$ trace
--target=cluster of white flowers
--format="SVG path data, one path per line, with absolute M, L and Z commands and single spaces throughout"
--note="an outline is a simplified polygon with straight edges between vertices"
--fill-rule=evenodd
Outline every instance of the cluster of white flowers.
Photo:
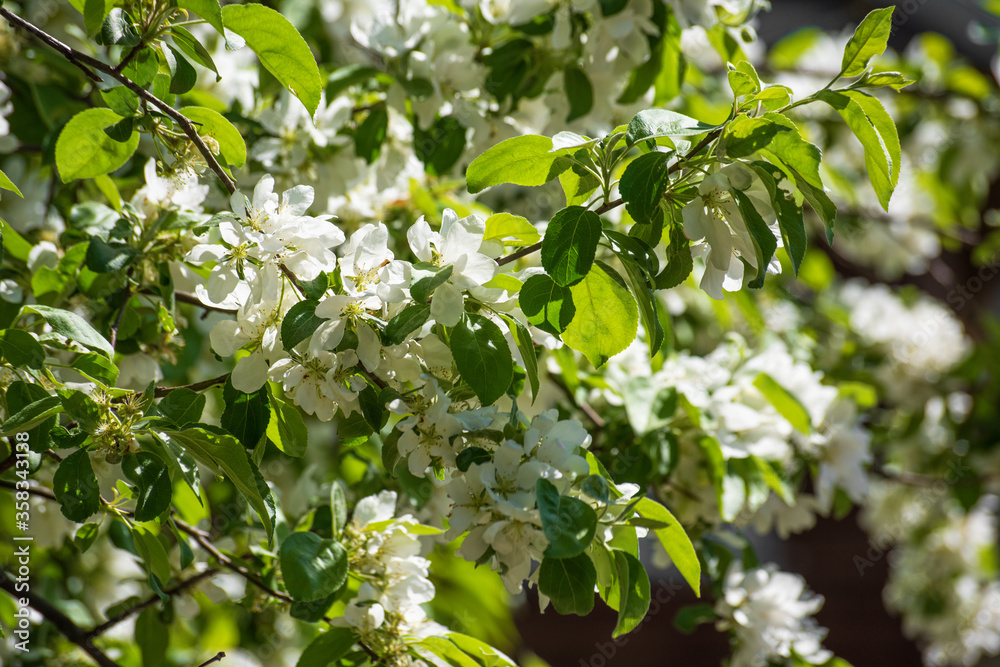
M 358 500 L 351 522 L 345 528 L 345 539 L 350 555 L 350 571 L 363 579 L 355 596 L 348 601 L 343 616 L 334 620 L 334 624 L 355 629 L 362 641 L 379 654 L 381 661 L 394 667 L 426 664 L 410 655 L 406 645 L 427 637 L 445 635 L 449 629 L 428 618 L 422 605 L 434 599 L 435 587 L 428 577 L 430 562 L 421 556 L 422 547 L 419 538 L 412 532 L 419 523 L 410 515 L 396 516 L 397 495 L 389 490 Z
M 801 454 L 818 464 L 818 476 L 814 484 L 816 499 L 805 494 L 797 495 L 797 507 L 791 508 L 776 498 L 759 510 L 758 525 L 764 529 L 777 522 L 780 528 L 791 525 L 811 527 L 813 513 L 830 511 L 835 490 L 840 489 L 856 502 L 862 502 L 868 490 L 866 467 L 871 461 L 868 433 L 860 427 L 853 403 L 838 397 L 838 388 L 824 383 L 823 374 L 791 355 L 784 344 L 776 341 L 758 350 L 749 349 L 741 339 L 733 338 L 703 357 L 682 353 L 670 357 L 643 384 L 658 387 L 673 387 L 700 414 L 697 423 L 691 421 L 682 405 L 678 407 L 672 425 L 680 440 L 681 451 L 679 467 L 672 475 L 671 484 L 683 488 L 685 493 L 670 494 L 671 506 L 687 519 L 718 523 L 719 515 L 700 442 L 706 434 L 716 441 L 725 460 L 745 459 L 752 456 L 784 467 L 793 465 Z M 615 358 L 605 376 L 614 393 L 604 392 L 614 401 L 628 400 L 635 378 L 649 373 L 649 364 L 640 356 L 648 353 L 640 340 L 627 353 Z M 808 431 L 800 432 L 762 387 L 761 378 L 777 383 L 785 395 L 781 400 L 796 403 L 808 419 Z M 759 504 L 747 508 L 757 511 Z
M 886 605 L 903 615 L 905 633 L 922 641 L 926 665 L 977 665 L 982 656 L 1000 654 L 1000 586 L 997 582 L 997 496 L 985 496 L 967 513 L 933 487 L 918 489 L 897 486 L 892 491 L 882 484 L 863 515 L 863 521 L 882 547 L 893 541 L 897 543 L 891 561 L 890 580 L 885 592 Z
M 929 386 L 964 359 L 970 348 L 961 323 L 950 310 L 928 297 L 921 295 L 908 304 L 884 284 L 870 285 L 859 279 L 853 279 L 843 285 L 838 298 L 849 310 L 850 328 L 867 344 L 873 346 L 886 355 L 886 362 L 879 367 L 878 375 L 892 399 L 904 404 L 910 404 L 915 400 L 927 400 L 926 392 L 914 392 L 914 385 Z
M 716 612 L 720 618 L 716 625 L 719 629 L 733 631 L 736 646 L 732 659 L 732 667 L 761 667 L 772 664 L 824 664 L 834 655 L 821 646 L 827 630 L 819 626 L 812 617 L 822 606 L 824 598 L 808 590 L 802 577 L 791 573 L 778 571 L 775 565 L 745 571 L 734 565 L 725 577 L 723 596 L 717 601 Z

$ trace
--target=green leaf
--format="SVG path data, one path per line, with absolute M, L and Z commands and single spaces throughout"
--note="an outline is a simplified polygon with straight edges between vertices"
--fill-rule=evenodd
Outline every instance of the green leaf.
M 362 158 L 370 165 L 378 156 L 387 133 L 388 125 L 388 114 L 385 104 L 379 104 L 370 110 L 368 115 L 358 128 L 355 137 L 355 151 L 358 157 Z
M 751 199 L 738 189 L 732 188 L 730 193 L 736 201 L 741 215 L 751 235 L 756 252 L 757 266 L 757 276 L 748 284 L 749 288 L 762 288 L 768 265 L 777 249 L 777 242 L 772 231 L 756 209 Z
M 320 102 L 323 86 L 316 61 L 308 45 L 291 23 L 278 12 L 259 4 L 226 5 L 222 10 L 222 18 L 226 27 L 242 37 L 259 58 L 264 67 L 287 89 L 301 100 L 311 115 L 315 113 Z
M 506 183 L 527 186 L 540 186 L 556 178 L 572 164 L 572 160 L 566 157 L 568 149 L 553 150 L 553 143 L 551 138 L 538 135 L 525 135 L 505 140 L 487 150 L 473 161 L 469 166 L 466 173 L 466 179 L 469 192 L 475 194 L 490 186 Z
M 91 464 L 88 452 L 83 449 L 79 449 L 62 460 L 53 476 L 53 491 L 64 515 L 72 521 L 81 523 L 100 510 L 100 488 Z
M 517 667 L 515 663 L 507 656 L 496 649 L 473 637 L 461 633 L 449 632 L 446 637 L 466 653 L 471 656 L 481 665 L 485 667 Z
M 414 148 L 416 156 L 424 163 L 426 172 L 434 176 L 446 175 L 460 158 L 466 147 L 466 136 L 467 130 L 456 117 L 448 116 L 437 119 L 427 131 L 421 129 L 418 124 L 414 129 Z
M 100 525 L 99 523 L 85 523 L 76 531 L 73 538 L 73 542 L 80 553 L 86 552 L 94 543 L 98 537 Z
M 190 424 L 199 422 L 206 404 L 206 396 L 187 388 L 179 388 L 173 390 L 156 405 L 160 414 L 168 420 L 177 428 L 183 428 Z
M 468 447 L 460 452 L 456 457 L 456 467 L 462 472 L 467 472 L 472 464 L 477 464 L 482 465 L 492 460 L 492 455 L 486 450 L 479 447 Z
M 139 524 L 134 524 L 131 528 L 131 534 L 135 548 L 142 559 L 147 570 L 158 579 L 161 586 L 165 586 L 171 577 L 171 570 L 168 555 L 161 541 L 149 528 Z
M 283 540 L 279 552 L 279 558 L 282 576 L 286 589 L 291 597 L 297 601 L 304 602 L 325 598 L 341 587 L 346 582 L 348 565 L 348 555 L 346 549 L 336 541 L 321 538 L 313 532 L 294 532 Z
M 28 367 L 36 369 L 43 368 L 46 356 L 45 350 L 32 334 L 27 331 L 19 329 L 5 329 L 0 332 L 0 348 L 6 361 L 16 367 Z
M 641 155 L 628 164 L 619 183 L 620 193 L 630 215 L 639 223 L 649 223 L 658 209 L 669 180 L 668 167 L 669 153 L 658 151 Z
M 619 597 L 618 620 L 612 636 L 616 638 L 631 631 L 636 628 L 645 616 L 650 606 L 650 584 L 648 576 L 642 564 L 635 556 L 616 548 L 613 552 L 619 587 L 618 592 Z
M 487 218 L 483 240 L 488 241 L 492 240 L 499 241 L 508 246 L 524 246 L 531 245 L 539 241 L 541 236 L 537 229 L 526 218 L 508 213 L 498 213 Z
M 17 187 L 4 172 L 0 169 L 0 189 L 11 191 L 18 195 L 19 197 L 23 198 L 23 195 Z
M 66 414 L 78 422 L 80 428 L 89 433 L 95 433 L 99 425 L 105 418 L 105 411 L 94 401 L 92 397 L 82 391 L 71 389 L 57 389 L 56 391 L 59 396 Z
M 476 314 L 466 313 L 452 331 L 451 340 L 451 349 L 457 368 L 464 381 L 468 383 L 485 407 L 491 405 L 505 394 L 513 378 L 513 361 L 507 341 L 499 327 L 486 317 Z
M 36 452 L 43 452 L 51 446 L 53 430 L 56 426 L 57 415 L 62 411 L 62 404 L 57 397 L 52 396 L 42 386 L 17 380 L 11 383 L 6 391 L 5 398 L 8 418 L 0 428 L 0 435 L 6 436 L 27 430 L 29 450 Z
M 688 605 L 680 609 L 675 616 L 673 621 L 674 627 L 683 634 L 688 635 L 693 633 L 699 624 L 714 622 L 717 618 L 714 605 L 708 604 L 698 604 L 696 605 Z
M 762 161 L 757 161 L 750 164 L 764 184 L 769 193 L 782 236 L 784 248 L 792 261 L 794 271 L 797 275 L 807 247 L 807 235 L 805 229 L 802 208 L 792 199 L 786 197 L 784 192 L 777 184 L 782 178 L 782 172 L 777 168 Z
M 880 55 L 885 51 L 892 28 L 892 16 L 894 8 L 891 6 L 874 10 L 868 14 L 858 27 L 846 46 L 843 54 L 841 76 L 850 77 L 862 74 L 873 57 Z
M 114 8 L 109 11 L 100 28 L 100 33 L 95 40 L 100 44 L 109 46 L 114 45 L 125 47 L 133 47 L 141 44 L 141 38 L 129 14 L 120 8 Z M 87 5 L 91 4 L 92 0 L 87 0 Z
M 77 314 L 69 311 L 36 304 L 23 306 L 19 317 L 29 313 L 34 313 L 44 318 L 55 332 L 75 342 L 95 351 L 104 353 L 108 358 L 113 358 L 114 350 L 105 338 L 98 333 L 89 323 Z
M 570 289 L 557 284 L 548 276 L 539 274 L 529 277 L 518 294 L 519 306 L 530 324 L 559 337 L 573 319 L 576 311 Z
M 107 3 L 103 0 L 85 0 L 83 4 L 83 10 L 85 30 L 88 37 L 94 37 L 100 31 L 105 18 L 108 13 Z
M 581 206 L 572 206 L 561 210 L 555 214 L 546 229 L 541 248 L 541 262 L 546 271 L 557 284 L 567 287 L 577 284 L 584 279 L 593 265 L 597 247 L 601 237 L 601 220 L 597 214 Z
M 267 425 L 266 435 L 280 450 L 289 456 L 300 458 L 305 454 L 308 443 L 308 431 L 301 412 L 298 407 L 275 396 L 273 392 L 269 392 L 270 408 L 270 419 Z
M 899 72 L 874 72 L 867 75 L 857 82 L 851 87 L 863 87 L 867 88 L 886 87 L 890 87 L 898 91 L 915 83 L 915 81 L 907 78 Z
M 222 427 L 237 438 L 247 449 L 254 449 L 265 435 L 270 417 L 270 410 L 266 386 L 251 394 L 244 393 L 234 388 L 231 379 L 226 380 L 223 390 L 225 405 L 220 421 Z
M 317 636 L 304 650 L 296 663 L 296 667 L 329 667 L 349 652 L 358 639 L 352 629 L 344 627 L 330 627 L 328 631 Z
M 123 166 L 136 151 L 139 140 L 138 132 L 133 131 L 125 142 L 115 141 L 105 133 L 106 129 L 121 122 L 123 118 L 109 109 L 99 108 L 91 108 L 80 112 L 71 118 L 59 135 L 55 148 L 55 158 L 60 177 L 64 183 L 76 179 L 91 178 L 114 171 Z
M 431 636 L 420 641 L 418 645 L 435 656 L 439 660 L 435 660 L 435 664 L 451 667 L 480 667 L 479 663 L 471 658 L 455 644 L 447 639 L 437 636 Z
M 177 4 L 180 8 L 185 9 L 196 14 L 202 18 L 210 25 L 217 30 L 220 35 L 225 35 L 222 11 L 219 0 L 178 0 Z
M 544 558 L 539 569 L 538 585 L 539 591 L 549 597 L 557 612 L 561 614 L 575 614 L 584 616 L 590 613 L 594 605 L 594 591 L 596 583 L 596 569 L 587 554 L 581 554 L 572 558 Z
M 261 519 L 270 540 L 274 529 L 274 504 L 270 492 L 260 476 L 259 471 L 250 459 L 248 453 L 235 437 L 199 427 L 185 429 L 181 431 L 169 430 L 158 432 L 160 439 L 169 439 L 199 461 L 213 469 L 224 473 L 248 502 Z
M 155 607 L 148 607 L 140 612 L 135 622 L 134 635 L 135 642 L 139 647 L 142 658 L 143 667 L 158 667 L 163 664 L 166 657 L 169 644 L 169 627 L 160 617 L 160 613 Z
M 617 254 L 625 269 L 625 277 L 638 304 L 640 317 L 646 334 L 651 358 L 656 355 L 663 343 L 665 334 L 658 315 L 659 306 L 653 289 L 647 281 L 648 273 L 629 255 L 618 252 Z
M 652 499 L 642 498 L 635 507 L 636 512 L 641 516 L 665 524 L 666 527 L 654 529 L 655 534 L 681 574 L 696 594 L 700 597 L 700 589 L 701 567 L 698 557 L 689 537 L 674 516 L 664 507 Z
M 661 137 L 693 136 L 716 129 L 720 126 L 710 125 L 676 112 L 663 109 L 649 109 L 638 112 L 628 124 L 626 135 L 626 142 L 628 146 L 632 146 L 641 141 Z
M 11 389 L 8 389 L 8 411 L 15 411 L 3 424 L 0 428 L 0 435 L 7 436 L 24 431 L 30 431 L 36 426 L 50 419 L 64 411 L 61 400 L 56 396 L 51 396 L 46 393 L 43 397 L 32 400 L 25 404 L 23 399 L 18 399 L 16 405 L 11 406 Z M 30 399 L 36 393 L 32 390 L 24 389 L 14 390 L 22 392 Z M 36 385 L 29 385 L 22 382 L 18 384 L 24 387 L 35 387 L 43 392 L 45 391 Z M 29 437 L 29 443 L 34 439 Z
M 387 345 L 398 345 L 404 342 L 409 335 L 421 328 L 430 316 L 430 306 L 425 304 L 415 304 L 405 308 L 389 321 L 384 332 Z
M 597 516 L 593 508 L 584 501 L 567 496 L 561 496 L 553 483 L 545 479 L 538 479 L 536 483 L 537 502 L 544 532 L 549 544 L 544 553 L 546 560 L 552 558 L 560 559 L 573 557 L 585 552 L 596 534 Z
M 430 298 L 432 294 L 438 287 L 442 285 L 453 275 L 454 268 L 451 264 L 434 270 L 434 272 L 413 282 L 410 289 L 411 298 L 418 304 L 425 304 Z
M 176 49 L 172 46 L 168 46 L 162 50 L 162 54 L 167 63 L 170 78 L 168 88 L 169 94 L 183 95 L 192 89 L 197 81 L 197 72 L 187 59 Z
M 128 453 L 122 458 L 122 470 L 125 476 L 137 486 L 135 515 L 135 520 L 140 522 L 153 521 L 170 507 L 172 489 L 167 466 L 160 458 L 148 452 Z
M 761 372 L 754 381 L 754 386 L 758 388 L 768 401 L 795 429 L 804 434 L 809 434 L 812 430 L 812 423 L 809 413 L 800 401 L 791 393 L 769 375 Z
M 600 261 L 596 264 L 582 281 L 571 288 L 573 302 L 576 308 L 576 314 L 563 333 L 562 339 L 570 348 L 582 352 L 594 367 L 600 367 L 611 357 L 625 350 L 635 338 L 638 326 L 638 309 L 635 300 L 620 283 L 618 275 Z
M 192 106 L 180 109 L 180 113 L 193 122 L 197 129 L 199 135 L 211 137 L 218 142 L 224 162 L 237 168 L 242 168 L 246 162 L 247 154 L 246 144 L 239 130 L 228 120 L 216 111 L 203 107 Z
M 89 240 L 86 256 L 86 267 L 95 273 L 110 273 L 123 269 L 132 263 L 135 258 L 141 256 L 142 253 L 122 243 L 107 243 L 95 236 Z
M 326 320 L 315 315 L 316 308 L 320 303 L 315 300 L 308 299 L 299 302 L 291 307 L 284 317 L 281 324 L 281 338 L 284 349 L 290 351 L 298 344 L 312 335 L 320 325 Z
M 566 121 L 568 123 L 587 115 L 593 107 L 594 101 L 594 90 L 589 78 L 583 70 L 576 66 L 564 69 L 564 84 L 570 108 Z
M 876 194 L 883 209 L 888 210 L 889 201 L 898 181 L 901 158 L 901 149 L 895 125 L 882 105 L 877 99 L 859 91 L 821 91 L 816 97 L 835 109 L 843 118 L 864 148 L 866 168 Z
M 507 325 L 516 343 L 524 364 L 526 375 L 532 391 L 532 403 L 537 398 L 539 390 L 538 364 L 533 341 L 527 328 L 520 322 L 509 316 L 501 314 L 500 316 Z
M 670 234 L 670 242 L 666 248 L 666 262 L 662 271 L 655 277 L 655 290 L 669 289 L 682 283 L 691 273 L 693 269 L 693 260 L 690 248 L 690 241 L 684 236 L 679 227 L 675 227 Z
M 216 73 L 218 81 L 218 70 L 211 56 L 207 50 L 198 40 L 194 35 L 182 27 L 175 25 L 170 30 L 170 34 L 176 47 L 188 58 L 198 64 Z

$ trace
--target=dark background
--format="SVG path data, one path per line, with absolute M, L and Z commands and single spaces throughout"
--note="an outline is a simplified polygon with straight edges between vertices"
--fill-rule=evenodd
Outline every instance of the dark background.
M 784 542 L 763 537 L 759 551 L 762 559 L 774 561 L 783 569 L 801 574 L 812 589 L 827 599 L 816 620 L 830 630 L 824 646 L 856 667 L 921 667 L 919 648 L 904 636 L 899 618 L 886 612 L 881 598 L 892 553 L 884 553 L 870 545 L 868 535 L 858 527 L 856 512 L 839 521 L 820 519 L 814 529 Z M 666 665 L 689 667 L 717 667 L 729 652 L 727 636 L 704 624 L 691 636 L 682 635 L 673 626 L 673 617 L 682 606 L 699 602 L 677 573 L 650 570 L 652 597 L 667 600 L 634 631 L 613 643 L 610 638 L 618 615 L 598 600 L 593 613 L 587 617 L 561 616 L 553 611 L 540 615 L 536 596 L 530 596 L 517 608 L 516 621 L 527 651 L 533 651 L 554 667 L 650 667 Z M 891 47 L 901 52 L 915 35 L 929 31 L 944 34 L 973 65 L 987 74 L 997 50 L 996 44 L 977 43 L 969 27 L 974 23 L 997 26 L 997 18 L 983 11 L 976 0 L 909 0 L 897 3 Z M 813 26 L 835 32 L 853 28 L 871 10 L 891 3 L 859 0 L 838 2 L 830 0 L 772 0 L 772 11 L 760 13 L 757 24 L 759 36 L 768 45 L 800 27 Z M 972 268 L 965 256 L 944 257 L 959 277 Z M 1000 665 L 1000 660 L 981 661 L 980 666 Z M 859 574 L 858 559 L 864 559 L 863 573 Z M 902 282 L 921 283 L 919 278 Z

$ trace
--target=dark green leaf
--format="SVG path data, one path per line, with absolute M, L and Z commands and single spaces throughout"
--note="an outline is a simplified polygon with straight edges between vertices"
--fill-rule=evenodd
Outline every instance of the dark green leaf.
M 570 289 L 557 284 L 548 276 L 538 274 L 527 279 L 518 295 L 519 306 L 531 324 L 556 336 L 560 336 L 573 319 L 575 310 Z
M 575 66 L 564 69 L 564 84 L 570 107 L 566 120 L 567 123 L 587 115 L 593 107 L 594 101 L 594 90 L 589 78 L 583 70 Z
M 28 367 L 41 370 L 45 362 L 46 354 L 44 349 L 31 333 L 21 329 L 5 329 L 0 332 L 0 348 L 6 361 L 16 367 Z
M 64 515 L 70 520 L 81 523 L 100 510 L 100 490 L 87 450 L 79 449 L 62 460 L 53 477 L 53 491 Z
M 312 300 L 304 300 L 293 305 L 286 314 L 281 325 L 281 337 L 284 348 L 290 351 L 301 342 L 310 337 L 325 320 L 316 316 L 315 311 L 319 301 Z
M 469 384 L 484 406 L 491 405 L 504 395 L 513 378 L 513 361 L 506 339 L 499 327 L 487 318 L 477 314 L 466 313 L 453 330 L 451 337 L 451 349 L 457 368 L 463 379 Z
M 597 214 L 581 206 L 571 206 L 556 213 L 547 227 L 542 241 L 541 254 L 542 264 L 546 271 L 557 284 L 567 287 L 577 284 L 585 277 L 592 267 L 601 235 L 601 220 Z
M 668 167 L 669 153 L 655 151 L 639 156 L 629 164 L 622 175 L 619 185 L 620 192 L 629 213 L 637 222 L 650 223 L 658 209 L 669 180 Z
M 382 145 L 386 137 L 388 125 L 388 113 L 384 104 L 380 104 L 371 109 L 367 117 L 359 126 L 355 135 L 355 148 L 356 154 L 370 164 L 378 157 Z
M 352 629 L 340 627 L 331 627 L 328 631 L 318 636 L 304 649 L 295 667 L 329 667 L 329 665 L 334 664 L 342 657 L 348 653 L 356 642 L 357 638 Z
M 327 597 L 338 589 L 347 580 L 348 556 L 346 549 L 336 541 L 323 539 L 314 533 L 304 532 L 295 532 L 285 538 L 280 547 L 279 556 L 283 581 L 290 596 L 297 601 L 306 602 Z
M 234 388 L 231 379 L 227 379 L 223 391 L 225 406 L 220 422 L 223 428 L 234 436 L 248 449 L 254 449 L 265 435 L 270 417 L 269 401 L 266 386 L 251 394 L 244 393 Z
M 95 236 L 91 238 L 87 248 L 86 261 L 87 268 L 96 273 L 110 273 L 123 269 L 132 263 L 134 259 L 142 254 L 138 251 L 122 243 L 107 243 Z
M 545 558 L 539 569 L 538 585 L 539 591 L 549 597 L 557 612 L 561 614 L 575 614 L 584 616 L 590 613 L 594 605 L 594 591 L 596 583 L 596 570 L 588 555 L 581 554 L 572 558 Z
M 293 457 L 301 457 L 305 454 L 308 444 L 308 431 L 301 412 L 298 407 L 275 396 L 273 392 L 269 392 L 270 408 L 270 419 L 267 426 L 267 436 L 278 448 L 286 454 Z
M 179 388 L 173 390 L 157 404 L 158 411 L 177 428 L 183 428 L 190 424 L 199 422 L 203 413 L 206 402 L 206 396 L 187 388 Z
M 385 329 L 385 336 L 387 345 L 398 345 L 404 342 L 409 335 L 420 328 L 428 320 L 430 313 L 430 306 L 425 304 L 415 304 L 405 308 L 390 320 Z
M 147 452 L 127 453 L 122 460 L 122 470 L 125 476 L 137 486 L 136 496 L 135 521 L 152 521 L 168 509 L 170 505 L 172 489 L 167 467 L 159 457 Z
M 752 238 L 756 252 L 757 270 L 757 276 L 747 285 L 752 288 L 762 288 L 768 265 L 778 246 L 774 235 L 755 207 L 752 201 L 740 191 L 734 188 L 729 191 L 736 201 L 742 217 Z
M 553 483 L 545 479 L 539 479 L 536 483 L 536 496 L 544 532 L 549 544 L 544 553 L 546 560 L 553 558 L 560 559 L 573 557 L 583 553 L 589 546 L 595 535 L 597 523 L 597 513 L 584 501 L 568 496 L 561 496 Z
M 433 273 L 417 280 L 411 285 L 410 291 L 411 297 L 418 305 L 426 303 L 430 298 L 434 290 L 446 282 L 453 275 L 454 268 L 451 264 L 437 269 Z

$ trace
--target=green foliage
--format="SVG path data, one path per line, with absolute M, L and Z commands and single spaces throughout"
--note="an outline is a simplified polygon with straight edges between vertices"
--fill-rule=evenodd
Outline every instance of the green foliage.
M 594 510 L 586 503 L 579 499 L 560 495 L 555 485 L 544 479 L 539 479 L 536 484 L 537 501 L 546 537 L 550 542 L 545 552 L 545 558 L 571 558 L 583 553 L 587 549 L 594 537 L 597 524 L 597 516 Z
M 342 545 L 332 540 L 324 539 L 313 533 L 303 532 L 295 532 L 284 539 L 279 550 L 282 578 L 290 596 L 297 601 L 307 602 L 324 598 L 335 592 L 345 583 L 347 576 L 348 554 Z
M 63 459 L 53 476 L 53 491 L 64 515 L 71 520 L 81 523 L 100 510 L 100 491 L 87 450 L 79 449 Z
M 539 591 L 549 597 L 557 612 L 561 614 L 575 614 L 583 616 L 589 614 L 594 605 L 594 588 L 596 584 L 596 570 L 588 555 L 582 554 L 569 558 L 545 558 L 539 567 L 538 582 Z
M 307 44 L 292 24 L 277 11 L 258 4 L 228 5 L 222 8 L 221 17 L 225 27 L 239 35 L 246 41 L 247 46 L 255 52 L 263 65 L 284 87 L 301 100 L 310 114 L 314 114 L 319 104 L 323 86 L 316 62 Z
M 122 470 L 125 476 L 136 485 L 136 504 L 134 516 L 137 522 L 152 521 L 169 509 L 171 498 L 171 485 L 167 466 L 156 456 L 147 452 L 140 452 L 133 454 L 126 454 L 122 460 Z
M 542 264 L 549 276 L 558 284 L 565 287 L 573 286 L 582 281 L 591 269 L 601 235 L 601 220 L 595 213 L 579 206 L 572 206 L 558 212 L 551 220 L 546 230 L 541 249 Z
M 635 300 L 622 284 L 620 277 L 609 267 L 598 261 L 582 281 L 570 288 L 577 313 L 562 334 L 563 341 L 571 348 L 582 352 L 595 368 L 603 366 L 609 358 L 623 351 L 635 338 L 638 325 L 638 308 Z
M 451 333 L 451 350 L 454 357 L 456 366 L 464 381 L 468 383 L 484 405 L 490 405 L 505 394 L 513 378 L 513 362 L 506 339 L 499 327 L 486 317 L 468 312 Z
M 467 187 L 470 193 L 477 193 L 490 186 L 506 183 L 528 186 L 540 186 L 556 178 L 571 165 L 571 161 L 566 157 L 567 149 L 554 150 L 552 138 L 536 135 L 525 135 L 505 140 L 487 150 L 470 164 L 466 172 Z
M 123 121 L 123 117 L 108 109 L 95 108 L 83 111 L 74 116 L 63 129 L 55 146 L 55 159 L 61 179 L 66 182 L 76 179 L 91 178 L 112 172 L 123 166 L 136 151 L 139 141 L 139 132 L 129 129 L 121 139 L 110 136 L 108 130 Z

